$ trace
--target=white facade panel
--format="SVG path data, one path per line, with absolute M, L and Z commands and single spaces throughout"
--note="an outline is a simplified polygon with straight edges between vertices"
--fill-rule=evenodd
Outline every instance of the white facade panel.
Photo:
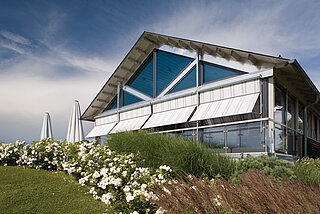
M 223 117 L 227 116 L 238 115 L 252 112 L 255 105 L 259 96 L 259 93 L 254 93 L 256 94 L 251 94 L 222 100 L 206 103 L 200 104 L 200 105 L 193 116 L 190 121 L 194 121 L 207 119 L 214 118 Z
M 204 103 L 227 99 L 234 97 L 241 96 L 249 94 L 258 93 L 260 92 L 260 81 L 259 79 L 257 80 L 253 80 L 232 85 L 207 91 L 200 93 L 200 103 Z
M 144 116 L 138 117 L 137 117 L 125 120 L 121 120 L 115 127 L 111 132 L 111 134 L 114 133 L 120 132 L 131 131 L 140 129 L 145 122 L 149 117 L 149 115 Z
M 153 107 L 153 113 L 155 113 L 172 110 L 174 109 L 181 108 L 189 106 L 196 105 L 196 95 L 193 95 L 184 97 L 180 98 L 174 99 L 173 100 L 160 103 L 154 104 Z
M 188 119 L 194 110 L 195 108 L 195 106 L 187 106 L 189 107 L 175 109 L 173 110 L 159 112 L 152 115 L 143 127 L 144 129 L 146 128 L 150 128 L 168 125 L 174 124 L 183 123 L 187 122 Z
M 116 122 L 117 122 L 118 118 L 118 115 L 116 114 L 112 114 L 114 115 L 110 115 L 105 117 L 99 118 L 95 120 L 95 125 L 97 126 L 109 123 Z
M 144 107 L 128 111 L 124 112 L 120 112 L 120 121 L 129 119 L 143 116 L 148 115 L 152 114 L 151 113 L 151 107 L 149 106 L 145 106 L 147 107 Z
M 110 123 L 102 125 L 96 126 L 90 131 L 86 137 L 87 138 L 91 138 L 91 137 L 107 135 L 116 124 L 116 122 L 111 122 L 113 123 Z

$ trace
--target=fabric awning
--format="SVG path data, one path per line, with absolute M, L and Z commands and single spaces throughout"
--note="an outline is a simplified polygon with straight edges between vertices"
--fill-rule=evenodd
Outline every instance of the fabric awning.
M 194 121 L 215 118 L 244 114 L 248 113 L 252 113 L 253 110 L 259 96 L 259 93 L 253 93 L 255 94 L 251 94 L 222 100 L 211 102 L 200 104 L 194 115 L 192 117 L 190 121 Z
M 147 116 L 143 116 L 120 121 L 110 133 L 110 134 L 120 132 L 131 131 L 140 129 L 149 117 L 149 115 L 145 115 Z
M 113 123 L 109 123 L 101 125 L 95 126 L 89 133 L 86 137 L 87 138 L 91 138 L 91 137 L 107 135 L 117 123 L 118 122 L 111 122 Z
M 181 108 L 165 111 L 160 112 L 156 113 L 153 114 L 143 127 L 144 129 L 149 128 L 157 127 L 161 126 L 174 124 L 183 123 L 187 122 L 187 121 L 191 115 L 195 108 L 195 106 L 190 106 L 182 108 Z

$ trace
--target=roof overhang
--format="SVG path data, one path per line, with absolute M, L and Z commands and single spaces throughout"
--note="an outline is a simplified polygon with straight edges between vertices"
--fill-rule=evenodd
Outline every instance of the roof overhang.
M 300 101 L 302 101 L 305 106 L 315 102 L 317 96 L 320 96 L 319 90 L 317 88 L 306 73 L 298 62 L 298 61 L 294 59 L 295 60 L 290 60 L 286 63 L 280 66 L 276 66 L 275 69 L 275 77 L 279 80 L 285 83 L 287 83 L 286 86 L 289 90 L 290 93 L 295 93 L 296 96 L 298 96 Z M 320 116 L 320 103 L 319 103 L 312 107 Z
M 94 99 L 93 100 L 83 114 L 81 118 L 83 120 L 94 121 L 94 117 L 98 115 L 102 112 L 115 96 L 117 92 L 117 87 L 118 83 L 125 84 L 132 76 L 149 55 L 155 48 L 159 48 L 164 45 L 170 46 L 174 48 L 179 48 L 194 52 L 198 52 L 201 54 L 207 54 L 212 56 L 254 65 L 258 68 L 265 67 L 280 67 L 286 65 L 289 60 L 277 57 L 265 55 L 237 49 L 196 41 L 148 32 L 143 32 L 141 36 L 118 66 Z

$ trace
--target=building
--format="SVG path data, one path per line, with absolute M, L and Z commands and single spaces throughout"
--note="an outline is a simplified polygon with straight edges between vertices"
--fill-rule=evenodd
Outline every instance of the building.
M 236 156 L 247 154 L 272 154 L 296 157 L 308 155 L 314 157 L 320 156 L 320 141 L 319 124 L 320 114 L 319 91 L 296 60 L 270 56 L 216 45 L 148 32 L 144 32 L 93 100 L 82 116 L 82 120 L 95 121 L 94 129 L 86 136 L 99 140 L 113 133 L 143 129 L 149 132 L 171 133 L 181 135 L 191 139 L 198 140 L 211 144 L 220 152 L 231 153 Z

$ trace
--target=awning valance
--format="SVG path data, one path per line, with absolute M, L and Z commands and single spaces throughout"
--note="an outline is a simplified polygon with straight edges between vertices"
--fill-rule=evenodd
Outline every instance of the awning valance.
M 156 113 L 153 114 L 143 127 L 144 129 L 149 128 L 157 127 L 166 125 L 170 125 L 174 124 L 183 123 L 187 122 L 187 121 L 191 115 L 195 108 L 195 106 L 187 106 L 189 107 L 180 108 L 167 111 L 160 112 Z
M 101 136 L 109 134 L 109 133 L 116 124 L 118 122 L 113 122 L 111 123 L 105 124 L 96 126 L 92 129 L 86 137 L 87 138 L 95 137 L 97 136 Z
M 120 132 L 137 130 L 141 128 L 148 118 L 150 117 L 151 113 L 151 106 L 147 106 L 145 107 L 128 111 L 120 113 L 120 120 L 119 122 L 110 133 L 110 134 Z
M 248 113 L 252 113 L 253 110 L 259 96 L 259 93 L 256 93 L 252 94 L 225 99 L 207 103 L 200 104 L 194 115 L 192 117 L 190 121 L 194 121 L 215 118 L 244 114 Z

